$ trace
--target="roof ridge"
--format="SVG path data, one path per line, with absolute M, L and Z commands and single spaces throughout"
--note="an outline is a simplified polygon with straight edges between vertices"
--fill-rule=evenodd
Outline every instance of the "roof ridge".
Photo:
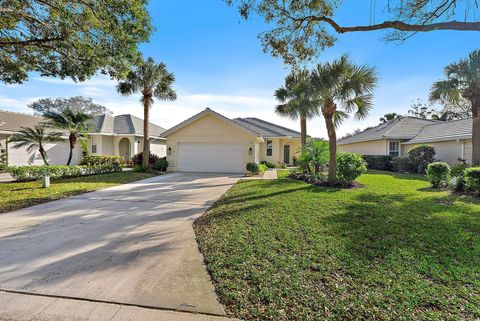
M 243 120 L 246 119 L 255 119 L 261 122 L 266 123 L 273 126 L 286 130 L 294 132 L 297 134 L 300 134 L 300 132 L 294 130 L 286 127 L 269 122 L 262 119 L 260 119 L 256 117 L 248 117 L 244 118 L 236 118 L 239 119 Z M 279 134 L 281 134 L 280 132 Z
M 444 124 L 460 121 L 473 120 L 473 118 L 471 117 L 467 118 L 458 119 L 442 121 L 436 121 L 435 123 L 429 124 L 424 125 L 426 126 L 432 126 Z
M 33 117 L 38 118 L 45 118 L 43 117 L 38 115 L 23 113 L 25 112 L 10 111 L 8 110 L 0 109 L 0 112 L 10 113 L 12 114 L 16 114 L 20 115 Z

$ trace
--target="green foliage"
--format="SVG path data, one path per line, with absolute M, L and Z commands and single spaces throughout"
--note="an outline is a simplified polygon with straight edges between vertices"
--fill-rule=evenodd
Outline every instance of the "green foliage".
M 252 174 L 258 174 L 260 171 L 260 167 L 258 163 L 252 162 L 248 162 L 246 166 L 246 170 Z
M 302 152 L 297 161 L 298 164 L 306 169 L 309 168 L 313 168 L 316 173 L 320 172 L 329 162 L 329 149 L 328 142 L 322 139 L 309 139 L 306 145 L 302 148 Z
M 451 176 L 454 177 L 463 177 L 466 169 L 470 167 L 470 166 L 468 163 L 464 162 L 458 162 L 451 166 Z
M 392 170 L 392 161 L 393 157 L 388 155 L 363 155 L 364 160 L 366 161 L 366 165 L 368 169 L 383 170 Z
M 284 162 L 280 162 L 274 167 L 277 168 L 282 169 L 286 169 L 287 167 L 287 166 Z
M 80 165 L 87 165 L 92 166 L 90 165 L 110 164 L 120 166 L 124 166 L 124 162 L 123 157 L 110 155 L 93 155 L 91 156 L 84 156 L 81 161 Z
M 259 164 L 259 173 L 262 173 L 266 171 L 268 167 L 264 164 Z
M 276 165 L 270 162 L 266 161 L 261 161 L 260 164 L 263 164 L 267 166 L 267 168 L 275 168 L 276 166 Z
M 43 98 L 36 101 L 28 105 L 29 108 L 33 109 L 35 114 L 40 116 L 48 112 L 63 113 L 67 109 L 71 109 L 75 113 L 83 113 L 93 117 L 107 114 L 111 116 L 112 112 L 102 105 L 96 104 L 93 102 L 92 98 L 87 98 L 80 96 L 75 97 L 67 98 L 57 98 L 53 99 L 49 98 Z
M 353 183 L 358 177 L 367 172 L 367 168 L 364 160 L 361 155 L 353 153 L 341 152 L 337 154 L 337 178 L 340 182 L 344 183 L 349 184 Z
M 152 28 L 147 8 L 147 0 L 122 0 L 114 1 L 88 0 L 60 0 L 50 1 L 28 0 L 10 0 L 1 2 L 0 21 L 0 81 L 7 83 L 21 83 L 27 80 L 29 72 L 38 72 L 43 76 L 70 77 L 74 80 L 83 81 L 99 72 L 121 78 L 127 74 L 129 67 L 137 61 L 139 56 L 137 49 L 138 44 L 145 42 L 149 39 Z
M 152 168 L 155 170 L 162 171 L 166 171 L 169 165 L 169 163 L 166 158 L 167 157 L 161 157 L 163 158 L 159 158 L 155 163 Z
M 424 174 L 426 170 L 428 165 L 434 161 L 435 151 L 432 145 L 426 145 L 422 144 L 413 148 L 408 151 L 408 156 L 411 169 L 415 172 L 419 173 Z
M 144 173 L 148 170 L 147 169 L 139 165 L 135 165 L 133 168 L 133 172 L 138 173 Z
M 445 187 L 448 185 L 450 177 L 450 166 L 445 162 L 435 162 L 429 164 L 427 168 L 427 176 L 433 188 L 440 188 Z
M 409 171 L 410 169 L 410 161 L 408 156 L 402 156 L 398 157 L 393 157 L 392 160 L 392 167 L 393 171 L 404 173 Z
M 476 195 L 480 195 L 480 167 L 472 167 L 465 170 L 465 180 L 464 185 L 466 190 Z
M 122 171 L 122 167 L 115 164 L 98 164 L 100 165 L 78 166 L 12 166 L 7 168 L 7 172 L 9 172 L 16 181 L 27 181 L 36 180 L 46 176 L 53 178 L 75 177 L 106 173 L 117 172 Z

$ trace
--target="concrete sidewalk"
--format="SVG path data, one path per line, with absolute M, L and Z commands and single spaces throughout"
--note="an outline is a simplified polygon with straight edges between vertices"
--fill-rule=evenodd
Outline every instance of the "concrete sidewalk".
M 218 315 L 224 315 L 225 311 L 218 301 L 212 284 L 198 249 L 191 223 L 240 178 L 218 175 L 174 173 L 44 204 L 0 215 L 0 290 L 20 291 L 28 293 L 134 305 Z M 25 309 L 29 306 L 28 299 L 24 299 L 28 301 L 13 301 L 6 308 Z

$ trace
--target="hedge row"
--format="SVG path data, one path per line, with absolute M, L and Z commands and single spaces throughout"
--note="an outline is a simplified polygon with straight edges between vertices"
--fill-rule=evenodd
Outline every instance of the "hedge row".
M 7 170 L 16 181 L 27 181 L 36 180 L 48 175 L 52 178 L 75 177 L 98 174 L 116 172 L 122 171 L 122 166 L 115 164 L 101 164 L 97 165 L 75 166 L 16 166 L 8 167 Z
M 95 165 L 110 164 L 114 165 L 123 166 L 124 165 L 124 161 L 123 157 L 118 156 L 106 155 L 96 155 L 94 156 L 84 156 L 81 161 L 80 165 L 88 165 L 90 166 Z

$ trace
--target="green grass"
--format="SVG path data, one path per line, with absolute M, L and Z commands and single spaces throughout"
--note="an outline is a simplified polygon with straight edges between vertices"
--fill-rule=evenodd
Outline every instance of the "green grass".
M 288 177 L 290 173 L 290 169 L 277 169 L 277 177 L 280 178 L 284 178 Z
M 198 242 L 220 298 L 230 313 L 245 320 L 478 320 L 480 316 L 480 201 L 431 189 L 422 177 L 382 172 L 371 172 L 358 179 L 366 188 L 342 190 L 310 186 L 302 182 L 288 179 L 244 181 L 235 186 L 195 224 Z
M 152 173 L 137 173 L 131 171 L 124 172 L 101 174 L 76 178 L 56 179 L 52 180 L 50 188 L 42 188 L 41 182 L 37 181 L 21 183 L 14 182 L 10 183 L 0 183 L 0 213 L 22 208 L 42 203 L 100 189 L 130 182 L 155 176 L 158 174 Z

